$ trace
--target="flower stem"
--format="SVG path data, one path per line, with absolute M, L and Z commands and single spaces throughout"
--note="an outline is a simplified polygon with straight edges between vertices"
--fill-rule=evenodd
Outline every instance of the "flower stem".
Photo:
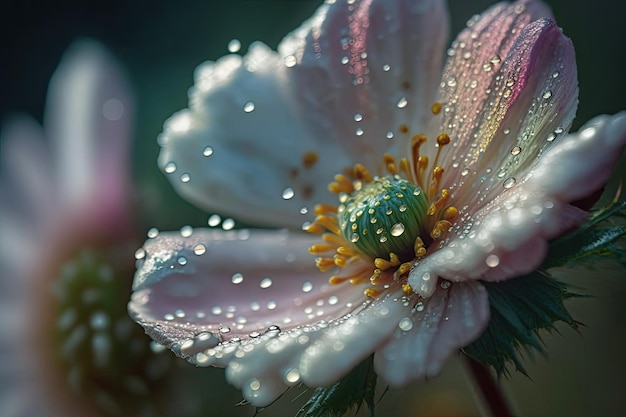
M 479 362 L 473 359 L 466 354 L 462 354 L 471 377 L 482 395 L 482 401 L 485 408 L 491 417 L 513 417 L 514 415 L 500 385 L 496 381 L 488 368 Z

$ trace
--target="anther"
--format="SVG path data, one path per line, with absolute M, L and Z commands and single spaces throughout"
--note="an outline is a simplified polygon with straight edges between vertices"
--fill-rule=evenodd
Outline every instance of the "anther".
M 442 219 L 445 220 L 449 220 L 447 221 L 454 219 L 458 214 L 458 210 L 457 208 L 453 206 L 449 206 L 443 211 L 442 215 Z
M 409 132 L 409 128 L 406 124 L 402 124 L 401 126 L 400 124 L 399 130 L 400 132 L 405 134 Z
M 317 204 L 314 208 L 314 213 L 315 215 L 319 215 L 331 213 L 337 213 L 337 207 L 333 205 L 327 204 Z
M 329 191 L 335 194 L 338 194 L 342 192 L 350 194 L 354 191 L 354 187 L 351 180 L 345 176 L 341 174 L 336 174 L 334 178 L 336 182 L 331 182 L 328 186 Z
M 431 107 L 431 111 L 434 115 L 438 115 L 441 111 L 442 107 L 442 104 L 439 102 L 434 102 Z
M 440 146 L 444 146 L 450 143 L 450 138 L 448 134 L 446 133 L 441 133 L 437 138 L 437 144 Z
M 356 164 L 354 167 L 354 174 L 356 179 L 361 180 L 366 183 L 370 183 L 374 180 L 371 174 L 368 169 L 364 166 L 360 164 Z
M 403 292 L 407 295 L 411 295 L 413 292 L 412 286 L 407 283 L 408 284 L 403 284 L 402 287 Z
M 374 264 L 376 268 L 382 270 L 380 271 L 384 271 L 393 267 L 400 265 L 400 261 L 398 257 L 395 253 L 390 253 L 389 256 L 390 256 L 390 260 L 388 261 L 383 258 L 377 258 L 374 260 Z
M 449 221 L 445 220 L 441 220 L 436 222 L 429 236 L 433 239 L 438 239 L 442 237 L 450 228 L 452 225 Z
M 395 160 L 393 156 L 389 154 L 385 154 L 383 157 L 383 162 L 384 160 L 386 170 L 392 175 L 396 175 L 397 173 L 397 168 L 395 162 Z
M 364 290 L 364 295 L 368 297 L 369 298 L 374 298 L 380 295 L 381 291 L 374 288 L 368 288 Z

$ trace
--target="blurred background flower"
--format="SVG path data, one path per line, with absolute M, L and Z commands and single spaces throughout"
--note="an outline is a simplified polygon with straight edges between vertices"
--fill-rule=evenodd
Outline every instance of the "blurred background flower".
M 30 138 L 43 122 L 46 133 L 51 115 L 45 108 L 48 83 L 64 52 L 76 38 L 87 36 L 100 40 L 125 67 L 136 97 L 135 125 L 130 157 L 133 197 L 122 210 L 121 217 L 132 222 L 114 239 L 121 255 L 100 250 L 84 251 L 85 243 L 69 246 L 59 240 L 45 280 L 35 267 L 45 265 L 36 255 L 39 246 L 19 246 L 17 239 L 2 252 L 18 258 L 22 275 L 15 275 L 6 265 L 0 265 L 0 375 L 15 370 L 10 380 L 0 379 L 0 415 L 6 416 L 20 404 L 19 392 L 35 380 L 43 386 L 50 380 L 46 365 L 48 346 L 29 339 L 17 339 L 17 335 L 29 330 L 34 335 L 51 328 L 60 310 L 43 310 L 43 301 L 68 260 L 84 271 L 103 271 L 109 265 L 117 276 L 129 278 L 113 293 L 129 290 L 134 268 L 132 256 L 150 228 L 173 229 L 186 222 L 192 226 L 206 226 L 207 216 L 178 197 L 155 165 L 159 149 L 156 139 L 166 118 L 187 105 L 186 89 L 193 85 L 192 70 L 205 59 L 216 59 L 230 51 L 244 54 L 249 43 L 259 38 L 274 48 L 285 33 L 298 26 L 321 2 L 317 0 L 241 0 L 226 2 L 191 1 L 182 6 L 169 2 L 102 0 L 87 3 L 75 1 L 9 1 L 0 19 L 0 63 L 0 121 L 3 132 L 0 156 L 4 180 L 8 165 L 17 166 L 24 181 L 47 166 L 18 161 L 13 155 L 24 155 L 24 143 L 16 148 L 6 138 L 16 135 L 14 113 L 23 112 L 34 117 L 20 132 Z M 626 372 L 626 358 L 622 355 L 626 340 L 620 323 L 625 311 L 626 285 L 623 272 L 610 265 L 603 269 L 586 271 L 561 271 L 558 277 L 587 290 L 594 298 L 570 302 L 571 313 L 586 325 L 580 335 L 564 327 L 562 335 L 546 337 L 548 357 L 526 362 L 532 381 L 518 374 L 503 382 L 517 408 L 524 415 L 540 416 L 561 415 L 622 415 L 626 410 L 626 400 L 621 391 L 620 376 Z M 576 47 L 580 86 L 580 105 L 572 131 L 596 114 L 616 112 L 626 107 L 625 62 L 626 38 L 621 18 L 624 6 L 616 6 L 609 0 L 597 0 L 591 8 L 588 2 L 549 0 L 557 20 Z M 480 415 L 459 361 L 451 361 L 440 377 L 387 393 L 378 409 L 378 416 L 402 414 L 409 408 L 413 415 Z M 229 414 L 252 415 L 252 408 L 233 406 L 242 397 L 224 382 L 223 371 L 215 369 L 194 370 L 177 359 L 177 376 L 167 376 L 169 397 L 145 397 L 155 409 L 162 403 L 174 408 L 195 396 L 203 395 L 204 416 Z M 472 14 L 485 9 L 492 0 L 450 0 L 453 33 L 457 33 Z M 53 415 L 53 404 L 60 415 L 74 415 L 63 407 L 77 400 L 70 388 L 68 396 L 55 397 L 56 404 L 41 403 L 27 415 Z M 26 203 L 40 221 L 50 209 L 50 188 L 27 194 L 37 196 L 38 204 Z M 291 415 L 303 401 L 291 402 L 296 394 L 286 393 L 267 415 Z M 45 230 L 31 222 L 0 225 L 3 240 L 15 226 L 22 227 L 14 234 Z M 1 207 L 16 203 L 19 190 L 7 189 L 0 202 Z M 45 151 L 41 146 L 33 146 L 25 160 L 51 163 L 49 157 L 30 154 Z M 9 341 L 22 341 L 22 357 L 8 356 Z M 26 273 L 36 278 L 31 289 L 15 283 Z M 12 318 L 22 314 L 36 314 L 27 326 Z M 85 234 L 90 248 L 98 248 L 95 231 Z M 103 305 L 120 312 L 115 296 Z M 59 380 L 67 382 L 67 367 Z M 125 308 L 127 295 L 119 303 Z M 51 385 L 60 392 L 62 384 Z M 27 390 L 31 402 L 34 394 Z

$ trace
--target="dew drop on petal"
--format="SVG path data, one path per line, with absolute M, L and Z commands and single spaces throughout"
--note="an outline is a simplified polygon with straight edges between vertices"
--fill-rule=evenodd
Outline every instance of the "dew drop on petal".
M 222 229 L 226 231 L 231 230 L 233 229 L 235 225 L 235 221 L 231 218 L 226 218 L 222 223 Z
M 552 96 L 552 91 L 548 90 L 542 95 L 543 99 L 547 99 L 546 100 L 551 98 Z
M 243 107 L 244 112 L 249 113 L 251 113 L 255 108 L 255 104 L 251 101 L 249 101 L 245 103 Z
M 297 62 L 297 60 L 295 56 L 293 55 L 289 55 L 284 58 L 284 63 L 286 67 L 291 68 L 295 66 Z
M 182 173 L 180 177 L 180 181 L 184 183 L 188 183 L 190 180 L 190 174 L 188 173 Z
M 193 228 L 190 226 L 188 225 L 181 227 L 180 232 L 181 236 L 186 238 L 191 237 L 193 233 Z
M 406 331 L 408 331 L 412 329 L 413 327 L 413 322 L 411 318 L 409 317 L 404 317 L 399 321 L 398 326 L 401 330 Z
M 313 288 L 313 286 L 311 282 L 310 281 L 306 281 L 303 285 L 302 287 L 302 291 L 306 293 L 310 292 Z
M 231 280 L 233 284 L 240 284 L 244 279 L 243 275 L 240 273 L 236 273 L 232 276 Z
M 222 314 L 222 310 L 221 307 L 217 306 L 213 306 L 211 310 L 211 313 L 215 315 L 219 315 Z
M 546 140 L 548 141 L 546 142 L 551 142 L 555 140 L 557 136 L 557 135 L 555 132 L 551 132 L 548 136 Z
M 397 107 L 400 108 L 404 108 L 408 105 L 408 101 L 406 97 L 401 97 L 399 101 L 397 103 Z
M 294 197 L 295 193 L 293 189 L 289 187 L 287 188 L 285 188 L 282 193 L 282 197 L 284 200 L 288 200 Z
M 240 51 L 241 47 L 241 42 L 237 39 L 232 39 L 228 44 L 228 51 L 231 53 L 235 53 Z
M 143 248 L 139 248 L 135 253 L 135 259 L 140 260 L 144 258 L 145 258 L 146 254 L 145 250 Z
M 147 233 L 147 237 L 152 239 L 155 238 L 159 235 L 159 231 L 158 229 L 153 227 L 154 228 L 149 229 Z
M 505 189 L 510 189 L 516 183 L 516 179 L 513 177 L 509 177 L 504 181 L 503 185 Z
M 496 255 L 492 254 L 488 256 L 487 257 L 485 261 L 487 265 L 488 266 L 492 268 L 493 268 L 499 265 L 500 261 L 499 257 Z
M 383 64 L 383 68 L 382 66 L 383 71 L 388 72 L 390 69 L 390 65 L 386 64 L 384 66 Z
M 360 122 L 363 118 L 363 117 L 360 113 L 356 113 L 353 118 L 354 118 L 355 123 L 356 122 Z
M 470 170 L 469 168 L 465 168 L 461 171 L 460 175 L 463 176 L 467 176 L 469 174 Z
M 444 289 L 448 289 L 451 285 L 450 281 L 446 280 L 441 280 L 440 285 L 441 288 Z
M 386 138 L 389 139 L 393 139 L 394 135 L 393 132 L 389 131 L 386 134 Z
M 419 312 L 423 311 L 425 307 L 423 302 L 419 301 L 421 302 L 416 303 L 415 308 L 416 311 Z
M 552 73 L 552 78 L 558 78 L 560 74 L 561 73 L 557 70 Z
M 213 153 L 213 148 L 210 146 L 206 146 L 203 150 L 203 156 L 207 157 L 212 155 Z
M 206 253 L 206 249 L 205 245 L 201 244 L 198 244 L 194 246 L 193 250 L 194 254 L 199 256 L 204 254 Z
M 272 281 L 270 278 L 266 277 L 267 278 L 263 278 L 260 283 L 260 287 L 264 289 L 268 288 L 272 285 Z
M 292 368 L 285 373 L 285 381 L 288 383 L 292 383 L 290 384 L 297 383 L 300 379 L 300 374 L 298 370 L 299 369 Z
M 515 156 L 519 155 L 520 154 L 522 149 L 521 148 L 520 146 L 516 146 L 511 149 L 511 154 Z
M 221 222 L 221 218 L 219 215 L 215 214 L 214 214 L 210 216 L 208 220 L 208 225 L 212 227 L 214 227 L 218 226 Z
M 176 164 L 173 162 L 169 162 L 165 165 L 164 169 L 165 173 L 170 174 L 175 172 L 177 168 Z
M 356 136 L 362 136 L 364 133 L 363 129 L 359 127 L 355 131 Z
M 182 256 L 178 258 L 177 261 L 179 265 L 183 266 L 187 264 L 187 259 L 184 257 Z

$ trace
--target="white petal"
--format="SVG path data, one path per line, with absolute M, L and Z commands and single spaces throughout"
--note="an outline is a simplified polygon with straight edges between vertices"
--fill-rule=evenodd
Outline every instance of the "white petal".
M 334 202 L 325 187 L 332 177 L 359 162 L 375 170 L 380 169 L 381 155 L 395 143 L 406 144 L 402 139 L 388 140 L 388 132 L 396 136 L 400 124 L 419 126 L 432 101 L 441 64 L 441 53 L 448 25 L 445 4 L 441 1 L 408 1 L 388 2 L 376 0 L 351 4 L 341 2 L 322 6 L 308 22 L 285 38 L 276 54 L 260 43 L 253 44 L 244 58 L 233 55 L 201 65 L 196 72 L 196 82 L 190 93 L 190 106 L 167 121 L 159 141 L 163 148 L 158 163 L 169 176 L 179 193 L 204 209 L 222 212 L 251 223 L 279 226 L 299 227 L 303 222 L 299 209 L 321 202 Z M 397 106 L 405 97 L 411 97 L 405 105 Z M 320 159 L 311 164 L 313 153 Z
M 58 172 L 58 182 L 61 188 L 61 197 L 69 206 L 100 205 L 117 208 L 126 204 L 129 181 L 128 158 L 133 106 L 124 77 L 117 65 L 100 44 L 90 40 L 82 40 L 73 44 L 65 54 L 50 82 L 45 113 L 45 128 L 55 154 Z
M 409 282 L 420 295 L 429 296 L 435 290 L 431 280 L 441 277 L 454 281 L 461 281 L 471 279 L 500 280 L 531 272 L 541 263 L 546 253 L 548 241 L 579 225 L 586 217 L 586 213 L 568 204 L 595 192 L 605 184 L 616 161 L 626 145 L 626 113 L 613 116 L 600 116 L 583 127 L 580 132 L 567 135 L 556 141 L 524 178 L 507 192 L 501 194 L 483 209 L 465 218 L 451 229 L 451 236 L 443 248 L 427 256 L 410 274 Z
M 447 289 L 439 288 L 430 299 L 420 299 L 419 304 L 414 307 L 414 313 L 405 317 L 396 330 L 392 339 L 380 350 L 376 353 L 374 365 L 377 372 L 385 381 L 393 387 L 401 386 L 419 378 L 434 376 L 439 372 L 445 360 L 452 354 L 475 340 L 485 329 L 489 320 L 489 304 L 486 290 L 480 283 L 453 284 Z

